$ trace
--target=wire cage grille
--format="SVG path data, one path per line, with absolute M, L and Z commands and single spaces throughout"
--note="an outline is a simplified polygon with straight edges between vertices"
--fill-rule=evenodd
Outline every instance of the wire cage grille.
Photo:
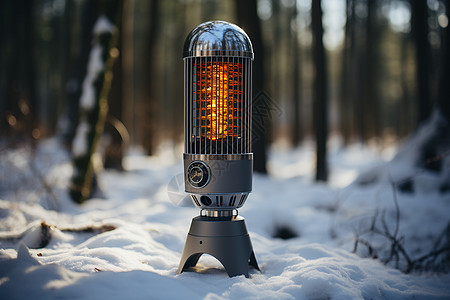
M 238 154 L 251 153 L 251 103 L 252 93 L 251 86 L 252 62 L 251 58 L 230 56 L 205 56 L 197 57 L 184 57 L 184 72 L 185 84 L 184 88 L 185 100 L 185 153 L 192 154 Z

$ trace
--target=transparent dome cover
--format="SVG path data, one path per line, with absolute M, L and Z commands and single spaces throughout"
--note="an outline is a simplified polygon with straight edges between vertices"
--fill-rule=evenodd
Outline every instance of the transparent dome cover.
M 248 57 L 253 59 L 253 50 L 251 42 L 246 33 L 239 27 L 233 24 L 223 21 L 210 21 L 201 24 L 191 31 L 185 41 L 183 52 L 183 57 L 214 56 L 227 56 Z

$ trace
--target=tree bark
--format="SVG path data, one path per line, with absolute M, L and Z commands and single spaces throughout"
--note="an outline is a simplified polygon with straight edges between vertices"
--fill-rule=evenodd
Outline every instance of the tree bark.
M 349 143 L 353 135 L 353 114 L 354 94 L 352 67 L 352 55 L 354 48 L 354 43 L 351 42 L 354 38 L 354 16 L 352 13 L 352 1 L 346 0 L 346 18 L 344 42 L 344 47 L 342 51 L 341 77 L 340 80 L 340 90 L 339 94 L 340 100 L 340 116 L 339 121 L 341 134 L 346 145 Z
M 70 195 L 75 202 L 82 203 L 92 196 L 94 190 L 95 172 L 93 157 L 96 151 L 101 134 L 102 135 L 106 118 L 108 111 L 108 105 L 107 98 L 111 87 L 112 77 L 112 72 L 114 61 L 117 57 L 118 51 L 116 47 L 118 34 L 117 29 L 106 16 L 100 16 L 95 24 L 93 32 L 94 37 L 93 44 L 90 54 L 86 76 L 83 85 L 83 90 L 80 101 L 80 122 L 74 140 L 74 144 L 72 148 L 74 172 L 69 189 Z
M 327 159 L 327 148 L 326 148 L 328 128 L 328 119 L 327 104 L 328 92 L 326 66 L 325 50 L 323 43 L 323 36 L 322 15 L 321 0 L 313 0 L 311 9 L 312 17 L 313 45 L 313 56 L 315 69 L 314 88 L 314 121 L 316 136 L 316 181 L 327 181 L 328 176 Z
M 147 39 L 144 45 L 145 49 L 144 57 L 142 57 L 142 65 L 144 66 L 142 74 L 145 79 L 146 84 L 142 88 L 144 103 L 142 103 L 143 111 L 142 109 L 143 114 L 136 112 L 142 121 L 138 123 L 142 126 L 142 145 L 145 151 L 148 155 L 152 155 L 155 151 L 155 138 L 154 133 L 157 129 L 158 109 L 158 105 L 155 81 L 157 74 L 155 69 L 156 65 L 155 57 L 156 47 L 156 41 L 158 37 L 159 30 L 160 2 L 159 0 L 153 0 L 150 5 L 150 19 L 148 25 L 148 30 Z M 136 91 L 137 95 L 140 92 Z
M 294 125 L 293 134 L 293 145 L 298 146 L 302 138 L 302 131 L 300 119 L 301 96 L 300 91 L 301 87 L 300 68 L 300 54 L 298 34 L 298 30 L 294 30 L 292 36 L 292 50 L 293 62 L 292 60 L 293 68 L 293 75 L 292 79 L 293 81 L 292 86 L 293 92 L 292 96 L 294 113 L 293 114 L 293 121 Z M 297 4 L 298 3 L 294 2 L 292 17 L 292 21 L 296 22 L 297 12 Z
M 411 93 L 407 78 L 408 76 L 409 59 L 408 55 L 408 51 L 410 40 L 409 36 L 406 34 L 402 34 L 401 46 L 400 50 L 401 76 L 401 81 L 402 95 L 401 100 L 399 104 L 396 109 L 396 113 L 398 114 L 397 124 L 397 131 L 400 137 L 404 137 L 410 134 L 411 128 L 414 128 L 414 118 L 413 113 L 414 103 L 411 103 Z
M 73 12 L 73 16 L 70 21 L 70 27 L 68 33 L 70 37 L 68 48 L 69 50 L 67 63 L 68 67 L 67 82 L 65 84 L 67 102 L 65 112 L 66 124 L 62 134 L 63 141 L 70 150 L 75 134 L 79 119 L 79 101 L 81 94 L 81 89 L 83 78 L 86 73 L 87 65 L 92 38 L 92 29 L 99 14 L 99 8 L 98 1 L 89 1 L 85 3 L 80 3 L 72 1 L 67 1 L 68 10 Z M 76 7 L 81 4 L 80 8 Z
M 108 99 L 109 107 L 108 116 L 106 120 L 105 129 L 104 133 L 107 137 L 107 144 L 105 148 L 104 159 L 104 167 L 115 169 L 120 171 L 123 170 L 122 161 L 126 147 L 129 143 L 129 134 L 126 128 L 123 124 L 123 109 L 124 105 L 123 86 L 123 65 L 122 52 L 123 38 L 122 21 L 124 0 L 116 0 L 106 13 L 107 17 L 114 21 L 115 18 L 115 23 L 118 30 L 118 40 L 117 47 L 119 55 L 116 60 L 113 67 L 113 77 L 111 85 L 111 90 Z
M 429 79 L 430 72 L 429 68 L 430 64 L 430 45 L 428 41 L 428 9 L 426 1 L 411 1 L 412 11 L 412 30 L 415 38 L 416 58 L 417 69 L 416 70 L 417 94 L 417 126 L 421 124 L 424 121 L 428 119 L 431 114 L 430 84 Z
M 29 0 L 24 0 L 20 1 L 0 1 L 0 33 L 2 37 L 2 44 L 0 48 L 0 61 L 1 65 L 0 78 L 0 130 L 4 129 L 7 134 L 14 139 L 23 138 L 21 137 L 31 138 L 33 129 L 37 126 L 37 104 L 35 74 L 36 76 L 34 53 L 35 55 L 35 37 L 34 33 L 35 25 L 33 11 L 35 7 L 34 2 Z
M 378 43 L 376 34 L 377 34 L 375 26 L 376 1 L 367 1 L 367 11 L 366 30 L 365 35 L 366 39 L 365 48 L 365 58 L 364 91 L 364 98 L 360 100 L 364 101 L 364 109 L 362 112 L 364 117 L 366 133 L 363 135 L 367 138 L 372 138 L 378 135 L 378 120 L 377 89 L 376 90 L 377 85 L 376 66 L 375 64 L 377 60 L 376 56 L 377 47 Z
M 356 18 L 357 5 L 356 1 L 352 1 L 351 10 L 354 17 L 352 31 L 353 31 L 351 45 L 352 43 L 351 57 L 352 55 L 352 79 L 354 82 L 353 88 L 354 88 L 353 96 L 354 110 L 354 114 L 353 118 L 356 130 L 355 130 L 360 142 L 364 143 L 366 139 L 366 127 L 365 116 L 364 85 L 364 76 L 366 67 L 365 65 L 366 61 L 365 58 L 363 38 L 360 37 L 366 34 L 362 34 L 361 21 Z
M 443 29 L 443 38 L 444 38 L 442 50 L 443 56 L 443 66 L 442 70 L 438 101 L 438 106 L 442 114 L 450 125 L 450 26 Z M 450 9 L 450 0 L 448 0 L 444 3 L 446 4 L 447 16 Z

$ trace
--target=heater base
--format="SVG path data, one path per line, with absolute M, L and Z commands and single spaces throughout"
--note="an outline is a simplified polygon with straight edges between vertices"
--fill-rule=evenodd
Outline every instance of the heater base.
M 238 216 L 234 216 L 229 218 L 215 218 L 199 216 L 192 220 L 191 227 L 187 237 L 185 246 L 177 273 L 180 274 L 187 269 L 196 265 L 202 254 L 208 254 L 214 257 L 221 262 L 230 277 L 241 275 L 248 277 L 249 265 L 253 266 L 255 269 L 260 270 L 257 263 L 246 227 L 244 218 Z

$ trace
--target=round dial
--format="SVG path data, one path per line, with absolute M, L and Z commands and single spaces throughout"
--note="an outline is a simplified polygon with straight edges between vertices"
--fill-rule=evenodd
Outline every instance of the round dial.
M 207 185 L 209 181 L 210 175 L 209 167 L 203 162 L 199 161 L 193 161 L 189 166 L 187 170 L 187 178 L 190 185 L 197 188 L 201 188 Z
M 203 180 L 204 174 L 204 173 L 201 167 L 197 166 L 191 167 L 189 175 L 190 181 L 196 184 L 198 184 Z

